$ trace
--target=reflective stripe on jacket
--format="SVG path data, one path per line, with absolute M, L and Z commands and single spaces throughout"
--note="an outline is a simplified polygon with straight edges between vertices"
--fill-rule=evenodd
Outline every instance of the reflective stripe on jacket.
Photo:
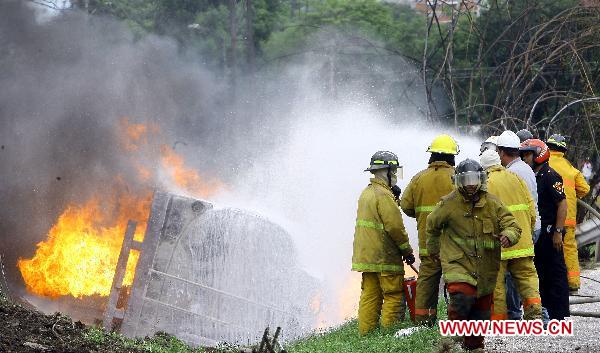
M 539 215 L 538 202 L 537 181 L 534 173 L 531 167 L 519 158 L 517 158 L 512 161 L 506 165 L 506 169 L 514 173 L 520 177 L 525 183 L 535 204 L 536 223 L 533 229 L 536 231 L 541 228 L 541 219 Z
M 409 243 L 408 235 L 404 227 L 401 212 L 390 189 L 384 181 L 372 177 L 370 184 L 363 191 L 359 199 L 355 229 L 353 249 L 352 266 L 352 271 L 369 272 L 395 272 L 404 273 L 404 268 L 401 257 L 412 253 L 412 249 Z
M 499 165 L 488 167 L 486 171 L 488 175 L 487 186 L 489 193 L 494 195 L 500 199 L 515 218 L 521 229 L 523 234 L 532 234 L 532 229 L 536 222 L 535 204 L 525 183 L 519 176 Z M 534 249 L 532 237 L 528 236 L 522 236 L 517 244 L 509 248 L 502 248 L 501 260 L 524 257 L 534 256 Z
M 407 186 L 402 195 L 400 205 L 405 214 L 410 217 L 416 218 L 417 222 L 419 253 L 420 256 L 428 256 L 426 245 L 426 220 L 428 216 L 442 197 L 449 194 L 454 189 L 452 181 L 452 176 L 454 173 L 454 168 L 446 162 L 442 161 L 437 161 L 429 164 L 428 168 L 416 174 Z
M 501 258 L 501 253 L 498 235 L 505 234 L 513 244 L 517 243 L 521 235 L 521 230 L 515 218 L 498 198 L 484 191 L 479 191 L 479 200 L 473 205 L 472 201 L 465 199 L 457 190 L 444 197 L 427 218 L 427 233 L 428 237 L 427 248 L 431 254 L 440 254 L 443 276 L 446 283 L 463 282 L 476 286 L 478 297 L 490 294 L 494 291 Z
M 553 169 L 563 178 L 563 184 L 568 206 L 567 216 L 565 222 L 565 226 L 576 227 L 577 198 L 582 198 L 590 192 L 590 187 L 580 171 L 572 166 L 570 162 L 565 158 L 563 152 L 555 151 L 550 151 L 550 157 L 549 166 Z

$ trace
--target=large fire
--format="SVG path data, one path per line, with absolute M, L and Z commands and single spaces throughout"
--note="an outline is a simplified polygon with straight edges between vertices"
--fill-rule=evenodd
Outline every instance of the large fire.
M 128 118 L 122 118 L 116 131 L 121 143 L 121 147 L 129 158 L 132 171 L 122 171 L 128 175 L 136 175 L 135 180 L 128 179 L 133 185 L 129 185 L 122 176 L 117 175 L 112 185 L 97 185 L 98 191 L 95 197 L 82 205 L 72 204 L 66 207 L 50 230 L 47 239 L 39 243 L 32 259 L 19 259 L 18 265 L 28 290 L 34 294 L 49 297 L 69 296 L 78 297 L 95 295 L 109 296 L 128 220 L 134 220 L 138 222 L 134 239 L 142 240 L 150 208 L 152 189 L 159 184 L 165 187 L 174 186 L 196 197 L 208 197 L 223 187 L 219 180 L 199 176 L 197 171 L 187 165 L 182 157 L 166 144 L 161 137 L 158 127 L 153 124 L 130 123 Z M 123 285 L 132 285 L 139 252 L 131 250 Z M 135 195 L 129 190 L 138 190 Z
M 116 203 L 120 209 L 114 209 L 114 204 L 108 209 L 102 209 L 100 200 L 94 199 L 81 206 L 69 205 L 49 231 L 48 239 L 38 244 L 35 256 L 31 259 L 19 260 L 18 264 L 29 291 L 38 295 L 53 297 L 68 295 L 78 297 L 96 295 L 109 296 L 128 218 L 145 222 L 148 214 L 150 198 L 138 200 L 122 195 Z M 133 281 L 134 271 L 137 261 L 138 253 L 132 251 L 123 284 L 130 285 Z M 138 226 L 137 233 L 139 234 L 143 228 Z

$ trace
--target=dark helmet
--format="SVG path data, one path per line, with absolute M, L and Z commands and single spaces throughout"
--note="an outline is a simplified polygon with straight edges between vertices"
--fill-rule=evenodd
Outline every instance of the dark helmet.
M 476 192 L 480 190 L 485 184 L 486 180 L 486 174 L 483 169 L 479 162 L 471 159 L 467 159 L 459 163 L 455 170 L 454 182 L 458 190 L 464 195 L 469 194 L 465 188 L 467 186 L 473 185 L 477 186 Z
M 519 138 L 521 143 L 529 139 L 533 139 L 533 135 L 532 134 L 529 130 L 525 129 L 521 129 L 516 133 Z
M 380 169 L 385 169 L 390 168 L 395 169 L 400 168 L 397 155 L 392 152 L 388 151 L 377 151 L 371 158 L 370 163 L 370 167 L 363 171 L 372 171 Z
M 553 134 L 547 139 L 546 143 L 550 149 L 562 151 L 566 151 L 567 150 L 567 146 L 565 137 L 559 134 Z

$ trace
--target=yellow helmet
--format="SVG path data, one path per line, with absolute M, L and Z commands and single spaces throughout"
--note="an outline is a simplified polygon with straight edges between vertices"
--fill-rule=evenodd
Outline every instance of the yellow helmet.
M 427 152 L 433 153 L 437 153 L 457 155 L 460 151 L 459 147 L 456 141 L 451 136 L 446 134 L 436 136 L 427 150 Z

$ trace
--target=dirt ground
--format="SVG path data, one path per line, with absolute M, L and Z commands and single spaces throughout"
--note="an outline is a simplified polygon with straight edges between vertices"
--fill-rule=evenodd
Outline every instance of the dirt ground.
M 70 318 L 59 314 L 46 315 L 13 304 L 5 300 L 0 300 L 0 351 L 9 353 L 42 352 L 52 353 L 105 352 L 115 352 L 114 347 L 108 348 L 106 344 L 98 347 L 83 335 L 87 332 L 85 325 L 79 322 L 72 322 Z M 136 350 L 128 350 L 134 352 Z

